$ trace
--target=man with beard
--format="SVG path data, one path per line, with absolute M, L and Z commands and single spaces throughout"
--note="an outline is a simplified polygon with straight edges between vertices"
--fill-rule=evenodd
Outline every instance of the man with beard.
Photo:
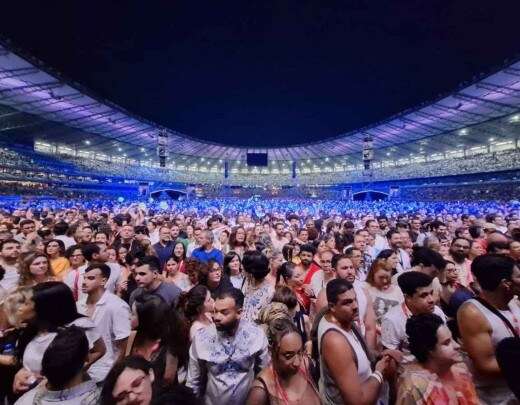
M 5 291 L 9 291 L 17 287 L 20 278 L 19 271 L 18 259 L 20 255 L 21 245 L 17 240 L 11 238 L 0 243 L 0 265 L 4 268 L 5 272 L 4 276 L 0 283 L 0 285 Z
M 472 245 L 472 241 L 461 237 L 453 238 L 449 251 L 451 260 L 455 263 L 456 268 L 459 275 L 459 281 L 464 287 L 469 288 L 471 283 L 473 282 L 473 277 L 471 271 L 471 262 L 468 258 L 469 252 Z
M 314 261 L 315 250 L 312 244 L 305 244 L 300 247 L 299 257 L 301 262 L 301 266 L 305 273 L 304 282 L 304 289 L 306 293 L 310 298 L 314 298 L 314 293 L 311 287 L 311 280 L 314 274 L 322 268 Z
M 520 332 L 520 326 L 517 321 L 520 317 L 520 308 L 514 296 L 520 294 L 520 271 L 515 262 L 512 258 L 501 255 L 486 254 L 475 258 L 471 266 L 472 271 L 481 288 L 481 292 L 478 298 L 468 300 L 460 308 L 457 314 L 457 319 L 463 345 L 471 361 L 477 393 L 482 404 L 509 404 L 516 403 L 514 395 L 509 388 L 496 359 L 495 350 L 500 341 L 506 338 L 518 336 Z
M 381 232 L 382 235 L 386 235 L 389 229 L 389 225 L 387 217 L 383 215 L 377 217 L 377 219 Z
M 397 273 L 401 273 L 410 269 L 411 268 L 410 257 L 408 253 L 403 249 L 403 241 L 401 233 L 395 229 L 390 229 L 387 233 L 387 237 L 390 249 L 391 249 L 397 254 L 398 262 L 396 268 Z
M 268 344 L 266 336 L 262 329 L 254 324 L 241 319 L 244 296 L 240 290 L 233 288 L 222 292 L 216 297 L 213 318 L 214 323 L 198 331 L 195 336 L 190 347 L 187 385 L 206 405 L 227 404 L 244 404 L 247 397 L 250 386 L 258 372 L 268 364 Z
M 275 223 L 273 231 L 271 236 L 271 240 L 273 245 L 273 248 L 276 250 L 282 251 L 284 245 L 288 244 L 289 240 L 284 236 L 285 230 L 285 226 L 283 222 L 279 222 Z

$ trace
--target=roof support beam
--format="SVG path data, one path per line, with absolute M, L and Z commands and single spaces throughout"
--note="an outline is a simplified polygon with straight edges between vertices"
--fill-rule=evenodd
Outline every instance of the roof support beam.
M 512 75 L 518 77 L 520 77 L 520 68 L 510 67 L 503 70 L 501 71 L 507 74 Z
M 43 91 L 60 87 L 64 86 L 62 83 L 55 81 L 51 82 L 48 82 L 40 84 L 34 84 L 15 87 L 2 89 L 0 90 L 0 94 L 9 93 L 13 92 L 14 93 L 18 92 L 27 93 L 33 91 Z
M 484 114 L 477 113 L 473 111 L 469 111 L 460 109 L 455 107 L 447 106 L 442 105 L 442 104 L 437 103 L 432 105 L 428 107 L 439 109 L 442 111 L 451 112 L 455 111 L 459 113 L 461 113 L 472 116 L 473 117 L 477 117 L 480 119 L 487 119 L 491 118 Z M 476 124 L 481 121 L 476 121 L 478 122 L 474 122 L 471 124 Z
M 444 128 L 442 128 L 429 124 L 424 123 L 408 118 L 403 117 L 400 119 L 404 121 L 404 122 L 423 127 L 435 132 L 440 133 L 448 131 L 454 129 L 452 128 L 448 129 Z
M 8 69 L 4 70 L 0 70 L 0 80 L 2 80 L 32 74 L 39 72 L 39 69 L 32 67 L 27 67 L 29 68 Z
M 118 111 L 110 110 L 85 116 L 68 120 L 60 121 L 61 123 L 69 125 L 69 124 L 74 123 L 79 123 L 84 120 L 91 120 L 95 118 L 103 118 L 107 116 L 113 115 L 118 113 Z
M 77 105 L 70 107 L 62 109 L 50 111 L 39 115 L 43 117 L 44 117 L 56 115 L 59 115 L 63 113 L 77 112 L 86 111 L 94 107 L 95 106 L 101 106 L 101 104 L 97 102 L 92 102 L 94 103 L 90 103 L 81 105 Z
M 476 85 L 477 88 L 481 88 L 501 94 L 520 99 L 520 89 L 516 89 L 505 86 L 494 85 L 494 84 L 482 82 L 477 84 Z
M 84 97 L 81 93 L 73 93 L 66 95 L 60 96 L 60 99 L 56 99 L 55 97 L 39 98 L 41 99 L 22 102 L 11 102 L 8 104 L 14 108 L 41 103 L 48 102 L 46 101 L 53 100 L 44 105 L 47 106 L 59 103 L 64 101 L 68 101 L 78 99 Z
M 491 109 L 498 112 L 507 114 L 513 112 L 510 110 L 516 111 L 519 107 L 506 103 L 489 100 L 474 96 L 463 93 L 457 93 L 452 96 L 455 98 L 461 99 L 465 101 L 472 102 L 476 104 L 484 104 L 488 106 L 487 108 Z M 504 112 L 504 109 L 506 109 L 509 111 Z

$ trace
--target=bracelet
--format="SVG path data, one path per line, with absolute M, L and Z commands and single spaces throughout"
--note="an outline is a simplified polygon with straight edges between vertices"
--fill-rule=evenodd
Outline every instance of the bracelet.
M 379 384 L 383 384 L 383 376 L 381 372 L 376 370 L 369 376 L 375 378 L 378 382 Z

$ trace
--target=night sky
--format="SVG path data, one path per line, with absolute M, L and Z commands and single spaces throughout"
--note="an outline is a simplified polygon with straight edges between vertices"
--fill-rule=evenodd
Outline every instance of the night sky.
M 15 44 L 101 96 L 139 115 L 194 137 L 227 144 L 273 146 L 317 141 L 367 125 L 451 91 L 464 82 L 471 82 L 479 72 L 490 73 L 520 56 L 520 1 L 387 0 L 353 1 L 264 0 L 216 1 L 130 1 L 40 1 L 11 1 L 1 6 L 2 20 L 0 32 Z

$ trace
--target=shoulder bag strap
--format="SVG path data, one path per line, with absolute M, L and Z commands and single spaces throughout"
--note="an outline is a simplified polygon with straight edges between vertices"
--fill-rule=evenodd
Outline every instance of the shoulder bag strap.
M 479 297 L 474 298 L 481 304 L 485 307 L 496 316 L 503 321 L 503 322 L 512 333 L 514 337 L 519 337 L 519 335 L 509 320 L 499 311 L 485 300 Z

